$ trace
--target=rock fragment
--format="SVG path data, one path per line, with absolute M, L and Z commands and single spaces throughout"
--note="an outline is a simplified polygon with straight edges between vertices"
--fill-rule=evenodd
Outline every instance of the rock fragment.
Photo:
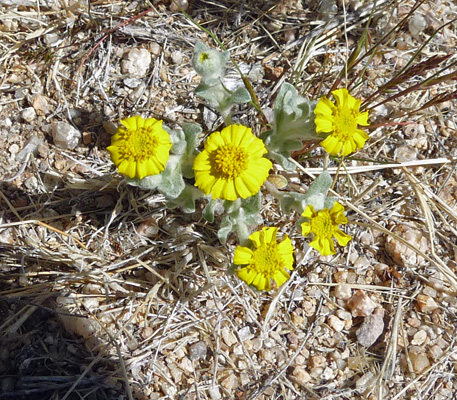
M 409 355 L 411 362 L 413 368 L 416 373 L 420 373 L 430 366 L 430 362 L 427 356 L 423 347 L 419 346 L 411 346 L 409 350 Z
M 65 122 L 61 121 L 53 124 L 52 127 L 52 135 L 55 145 L 60 148 L 65 149 L 72 150 L 76 148 L 81 138 L 81 133 L 75 128 L 71 125 Z
M 384 329 L 384 323 L 383 318 L 384 312 L 382 308 L 378 308 L 373 315 L 366 316 L 362 325 L 357 329 L 356 334 L 357 339 L 359 344 L 365 347 L 369 347 L 374 344 L 379 337 L 382 333 Z
M 432 297 L 423 294 L 419 294 L 416 299 L 418 307 L 420 311 L 426 313 L 430 313 L 437 309 L 438 309 L 438 305 Z
M 190 346 L 189 347 L 189 358 L 193 361 L 197 361 L 206 357 L 207 352 L 207 348 L 206 344 L 202 341 L 197 341 L 199 342 L 194 343 Z
M 376 303 L 372 301 L 370 297 L 365 294 L 362 290 L 357 290 L 351 298 L 349 299 L 347 304 L 352 313 L 353 317 L 360 316 L 367 316 L 371 315 L 376 307 Z
M 123 74 L 129 74 L 133 76 L 144 76 L 148 72 L 151 62 L 151 55 L 148 50 L 143 48 L 139 49 L 135 48 L 128 52 L 126 58 L 121 63 L 121 70 Z

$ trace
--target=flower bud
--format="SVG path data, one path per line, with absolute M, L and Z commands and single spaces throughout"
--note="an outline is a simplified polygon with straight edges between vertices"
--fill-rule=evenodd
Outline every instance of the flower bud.
M 230 56 L 228 51 L 220 52 L 210 48 L 201 42 L 198 42 L 195 47 L 192 61 L 194 68 L 199 75 L 202 76 L 203 80 L 207 82 L 223 76 L 224 68 L 227 61 L 229 60 Z

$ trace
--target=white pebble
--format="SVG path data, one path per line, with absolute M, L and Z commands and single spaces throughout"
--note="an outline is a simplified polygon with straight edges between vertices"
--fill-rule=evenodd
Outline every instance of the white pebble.
M 24 182 L 25 187 L 30 190 L 34 190 L 38 188 L 38 181 L 36 177 L 34 176 L 33 176 L 29 178 Z
M 67 149 L 72 150 L 76 148 L 81 138 L 81 133 L 75 128 L 71 125 L 62 121 L 52 124 L 52 134 L 55 145 L 63 149 Z
M 328 317 L 328 325 L 337 332 L 341 332 L 344 329 L 345 323 L 335 315 L 332 315 Z
M 207 348 L 206 344 L 202 341 L 198 341 L 190 346 L 189 349 L 189 357 L 192 361 L 196 361 L 205 358 L 207 353 Z
M 427 333 L 423 330 L 419 330 L 416 334 L 415 332 L 413 339 L 411 340 L 411 344 L 416 345 L 420 345 L 424 344 L 427 338 Z
M 338 299 L 346 300 L 350 298 L 351 298 L 352 292 L 352 291 L 349 285 L 345 284 L 340 284 L 335 287 L 335 297 Z
M 18 153 L 19 151 L 19 146 L 15 143 L 13 144 L 9 147 L 9 151 L 11 155 L 14 155 Z
M 361 290 L 357 290 L 353 296 L 349 299 L 348 304 L 353 316 L 366 316 L 371 315 L 376 307 L 376 303 L 372 301 L 370 297 L 369 297 Z
M 408 26 L 409 31 L 413 37 L 416 37 L 426 29 L 427 23 L 425 17 L 420 13 L 415 13 L 409 21 Z
M 310 382 L 311 381 L 311 377 L 307 371 L 304 368 L 300 367 L 295 367 L 292 374 L 293 374 L 294 378 L 301 384 L 304 385 Z
M 221 332 L 221 334 L 226 345 L 229 346 L 229 347 L 238 342 L 237 338 L 236 337 L 231 331 L 228 327 L 224 327 Z
M 148 50 L 142 48 L 140 49 L 134 48 L 127 53 L 126 59 L 121 62 L 121 69 L 122 73 L 137 76 L 143 76 L 147 73 L 151 63 L 151 55 Z
M 23 109 L 21 113 L 21 116 L 24 121 L 29 122 L 33 121 L 36 117 L 36 113 L 34 108 L 33 107 L 29 107 L 24 109 Z
M 238 334 L 241 341 L 244 341 L 252 337 L 251 331 L 249 326 L 246 326 L 240 329 L 239 328 Z

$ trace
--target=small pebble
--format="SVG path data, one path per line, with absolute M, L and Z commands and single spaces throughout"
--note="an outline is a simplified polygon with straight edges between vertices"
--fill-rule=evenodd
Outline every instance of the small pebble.
M 236 337 L 231 331 L 228 327 L 224 327 L 221 332 L 222 337 L 227 346 L 231 346 L 238 342 L 237 338 Z
M 37 114 L 36 113 L 34 108 L 33 107 L 29 107 L 22 110 L 21 115 L 22 119 L 27 122 L 31 122 L 35 119 Z
M 151 55 L 147 49 L 141 48 L 140 49 L 134 48 L 128 52 L 126 58 L 121 63 L 121 70 L 123 74 L 129 74 L 135 76 L 144 76 L 148 72 L 151 62 Z
M 221 382 L 221 386 L 228 390 L 228 391 L 232 391 L 234 389 L 238 386 L 238 379 L 234 373 L 232 372 Z
M 316 356 L 311 356 L 309 362 L 310 362 L 310 366 L 314 368 L 317 367 L 323 367 L 327 366 L 327 361 L 325 357 L 323 356 L 318 355 Z
M 335 315 L 332 315 L 328 317 L 328 325 L 337 332 L 341 332 L 344 328 L 345 327 L 345 323 Z
M 182 52 L 178 51 L 174 51 L 171 55 L 171 60 L 173 64 L 180 65 L 183 63 L 184 54 Z
M 352 291 L 349 285 L 345 284 L 340 284 L 335 287 L 335 297 L 338 299 L 346 300 L 350 299 L 352 295 Z
M 309 373 L 307 372 L 305 368 L 299 367 L 295 367 L 292 373 L 292 374 L 299 384 L 305 385 L 310 382 L 312 378 L 311 377 Z
M 433 288 L 429 286 L 425 286 L 423 290 L 423 294 L 424 294 L 433 298 L 435 298 L 437 295 L 437 291 Z
M 81 133 L 75 128 L 71 125 L 65 122 L 61 121 L 62 122 L 57 122 L 52 125 L 52 134 L 55 145 L 60 148 L 72 150 L 76 148 L 81 138 Z
M 413 368 L 416 373 L 421 373 L 427 368 L 430 366 L 430 362 L 423 348 L 419 346 L 412 346 L 409 350 L 409 355 Z
M 360 242 L 365 245 L 368 246 L 373 244 L 374 240 L 374 238 L 371 232 L 365 232 L 361 234 L 360 238 Z
M 411 339 L 411 344 L 416 345 L 420 345 L 424 344 L 427 338 L 427 333 L 423 330 L 419 330 L 419 331 L 415 333 L 412 340 Z
M 17 154 L 19 151 L 19 146 L 15 143 L 11 145 L 8 150 L 9 150 L 10 154 L 13 155 Z
M 142 80 L 137 78 L 125 78 L 123 81 L 124 85 L 132 89 L 134 89 L 141 85 L 142 84 Z
M 413 161 L 417 159 L 417 150 L 411 147 L 407 146 L 400 146 L 395 148 L 394 155 L 394 159 L 399 162 L 404 162 Z
M 365 347 L 369 347 L 374 344 L 379 337 L 383 333 L 384 327 L 383 315 L 384 313 L 382 308 L 378 308 L 379 312 L 377 311 L 372 315 L 367 316 L 364 321 L 362 325 L 357 329 L 356 334 L 357 340 L 359 344 Z
M 155 218 L 151 217 L 150 217 L 144 221 L 138 226 L 137 231 L 138 234 L 149 238 L 153 238 L 157 235 L 159 231 L 159 227 L 157 222 Z
M 209 387 L 209 393 L 212 400 L 219 400 L 223 397 L 222 396 L 219 389 L 217 385 L 216 385 Z
M 427 22 L 424 16 L 420 13 L 416 12 L 411 18 L 409 21 L 408 26 L 409 31 L 413 37 L 418 37 L 418 35 L 424 31 L 427 25 Z
M 443 355 L 444 353 L 442 349 L 437 345 L 434 345 L 430 347 L 429 352 L 431 357 L 436 361 L 440 359 Z
M 35 110 L 38 115 L 46 115 L 50 113 L 51 112 L 51 108 L 49 103 L 48 98 L 43 95 L 39 94 L 37 94 L 32 97 L 31 104 Z
M 185 11 L 188 9 L 189 5 L 189 1 L 187 0 L 173 0 L 171 4 L 170 5 L 170 11 L 176 12 L 181 11 L 181 9 Z
M 162 51 L 162 47 L 157 43 L 155 42 L 151 42 L 149 45 L 150 52 L 151 52 L 153 56 L 157 56 L 156 57 L 160 55 Z
M 438 309 L 438 305 L 432 297 L 423 294 L 419 294 L 416 299 L 419 310 L 424 313 L 430 313 L 437 309 Z
M 251 330 L 249 326 L 246 326 L 238 330 L 238 335 L 241 341 L 244 341 L 252 337 Z
M 353 296 L 349 299 L 347 304 L 352 313 L 353 316 L 367 316 L 371 315 L 376 307 L 376 303 L 372 301 L 370 297 L 369 297 L 361 290 L 357 290 Z
M 33 176 L 29 178 L 24 182 L 25 187 L 30 190 L 36 190 L 38 187 L 38 181 L 36 177 L 34 176 Z
M 197 361 L 206 357 L 207 352 L 207 348 L 206 344 L 202 341 L 199 341 L 189 346 L 189 358 L 193 361 Z
M 154 332 L 154 329 L 152 327 L 148 326 L 147 326 L 141 330 L 140 335 L 143 340 L 145 340 L 152 336 Z
M 376 376 L 373 372 L 369 371 L 357 380 L 355 385 L 357 392 L 362 393 L 364 393 L 370 387 L 371 387 L 376 380 Z

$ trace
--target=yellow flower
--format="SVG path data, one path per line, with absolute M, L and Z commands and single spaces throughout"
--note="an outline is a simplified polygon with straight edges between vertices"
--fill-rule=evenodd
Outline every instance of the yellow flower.
M 272 164 L 269 160 L 262 156 L 267 153 L 264 143 L 258 138 L 253 135 L 251 129 L 241 125 L 230 125 L 219 132 L 215 132 L 206 139 L 203 151 L 195 157 L 193 168 L 195 173 L 195 185 L 208 195 L 210 192 L 214 199 L 223 199 L 232 201 L 238 198 L 245 198 L 255 195 L 267 178 Z
M 368 119 L 368 111 L 360 113 L 359 109 L 361 104 L 361 100 L 356 99 L 348 93 L 348 90 L 343 88 L 331 92 L 336 100 L 336 105 L 327 98 L 323 97 L 319 100 L 314 111 L 315 115 L 316 133 L 331 133 L 321 143 L 322 147 L 331 155 L 340 155 L 344 156 L 362 148 L 369 137 L 363 130 L 358 129 L 358 125 L 369 126 Z
M 121 125 L 111 140 L 111 145 L 107 149 L 110 153 L 112 162 L 118 167 L 118 172 L 130 178 L 135 178 L 142 179 L 147 176 L 159 174 L 164 169 L 169 157 L 169 152 L 172 145 L 169 134 L 162 127 L 162 122 L 153 118 L 144 119 L 140 116 L 134 116 L 120 121 Z
M 338 224 L 347 224 L 348 221 L 344 214 L 344 207 L 336 201 L 332 209 L 325 208 L 317 212 L 314 209 L 313 205 L 308 205 L 301 215 L 310 221 L 301 223 L 303 237 L 311 233 L 314 234 L 314 239 L 309 245 L 320 252 L 320 254 L 325 256 L 335 254 L 335 249 L 332 237 L 335 237 L 340 246 L 346 246 L 352 237 L 344 233 L 338 228 Z
M 248 284 L 253 286 L 260 290 L 270 290 L 272 278 L 275 282 L 278 288 L 287 281 L 290 277 L 289 273 L 283 269 L 292 270 L 294 261 L 293 254 L 293 247 L 290 239 L 286 236 L 282 242 L 277 243 L 276 238 L 278 228 L 274 227 L 265 227 L 261 230 L 250 235 L 249 238 L 253 245 L 253 250 L 247 247 L 238 246 L 235 250 L 234 259 L 234 265 L 247 265 L 235 271 L 236 275 Z

